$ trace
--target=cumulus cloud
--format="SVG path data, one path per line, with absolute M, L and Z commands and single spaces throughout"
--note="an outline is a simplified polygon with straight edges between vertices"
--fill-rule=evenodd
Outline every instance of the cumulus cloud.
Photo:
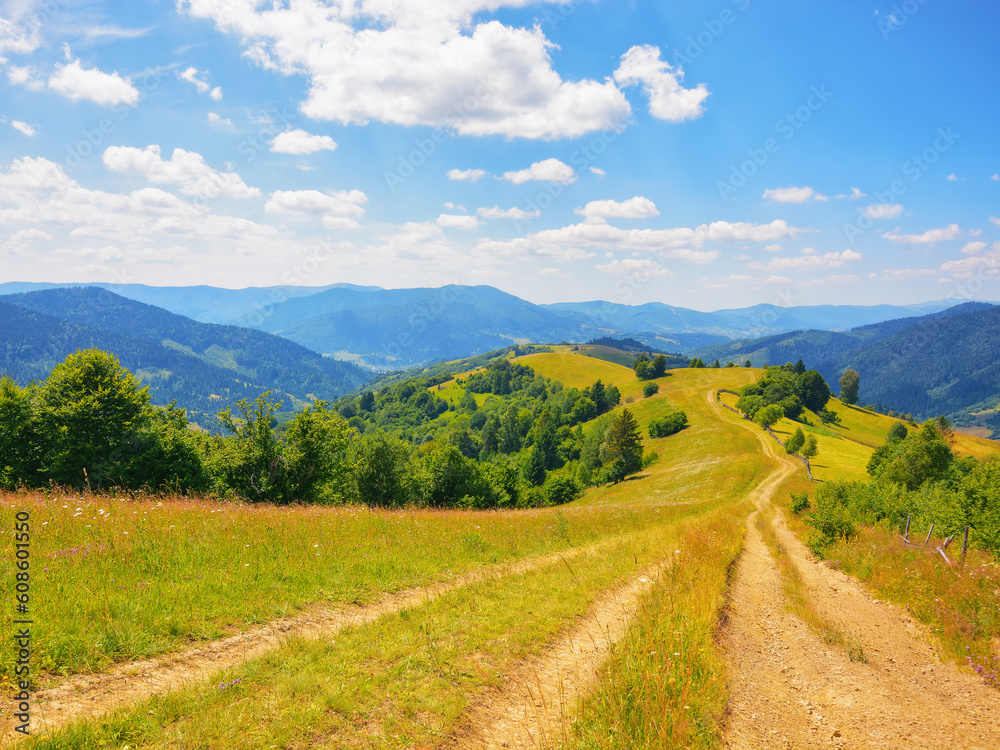
M 984 277 L 992 277 L 1000 275 L 1000 242 L 995 242 L 988 252 L 962 259 L 945 262 L 940 267 L 940 271 L 952 274 L 955 279 L 966 279 L 978 275 Z
M 946 241 L 956 239 L 962 237 L 962 232 L 957 224 L 952 224 L 946 227 L 932 229 L 920 234 L 898 234 L 898 228 L 895 232 L 890 232 L 882 235 L 887 239 L 900 244 L 931 244 L 942 241 Z
M 609 263 L 595 266 L 596 269 L 605 273 L 618 274 L 630 274 L 644 276 L 660 276 L 675 275 L 672 271 L 663 267 L 657 262 L 653 260 L 628 258 L 615 260 Z
M 878 203 L 867 206 L 863 211 L 869 218 L 877 220 L 894 218 L 898 216 L 903 212 L 904 208 L 903 204 L 884 204 Z
M 907 280 L 927 275 L 936 275 L 939 271 L 932 269 L 885 269 L 882 275 L 882 279 L 893 281 Z
M 213 21 L 220 30 L 240 37 L 248 58 L 262 67 L 286 75 L 302 75 L 308 78 L 308 94 L 300 109 L 308 118 L 360 125 L 372 120 L 406 126 L 426 125 L 451 128 L 462 135 L 537 138 L 566 138 L 619 126 L 629 117 L 632 108 L 613 80 L 565 80 L 554 70 L 550 53 L 552 46 L 540 26 L 522 29 L 482 17 L 506 7 L 524 7 L 529 0 L 463 0 L 459 2 L 357 2 L 353 0 L 302 0 L 287 4 L 234 0 L 221 4 L 213 0 L 177 0 L 180 11 Z
M 622 202 L 611 200 L 591 201 L 585 207 L 576 209 L 575 213 L 591 218 L 600 218 L 605 219 L 612 218 L 641 219 L 659 216 L 660 213 L 653 202 L 643 196 L 636 196 Z
M 439 226 L 445 228 L 450 228 L 469 231 L 479 228 L 479 221 L 475 216 L 440 214 L 436 221 Z
M 218 101 L 222 99 L 223 95 L 220 87 L 213 87 L 203 78 L 199 78 L 199 75 L 204 76 L 208 76 L 207 71 L 200 71 L 194 67 L 190 67 L 178 74 L 178 78 L 194 85 L 199 93 L 208 94 L 213 100 Z
M 800 271 L 842 267 L 852 262 L 860 261 L 864 257 L 860 253 L 847 249 L 840 253 L 832 252 L 821 254 L 814 251 L 810 252 L 803 251 L 803 255 L 791 257 L 775 257 L 764 263 L 752 263 L 748 265 L 753 268 L 770 271 Z M 812 250 L 810 247 L 805 250 Z
M 528 211 L 515 207 L 508 209 L 500 209 L 498 205 L 491 208 L 479 208 L 476 214 L 485 219 L 496 219 L 505 218 L 522 220 L 536 218 L 540 215 L 540 210 Z
M 48 87 L 74 101 L 87 100 L 103 105 L 110 106 L 121 104 L 136 105 L 139 101 L 141 95 L 128 78 L 123 78 L 116 72 L 108 74 L 96 68 L 84 68 L 78 60 L 72 60 L 65 64 L 57 64 L 55 73 L 48 79 Z
M 824 195 L 817 193 L 812 187 L 806 186 L 801 187 L 791 187 L 765 190 L 763 197 L 775 202 L 784 203 L 801 204 L 811 200 L 824 201 L 828 200 Z
M 576 181 L 576 175 L 572 167 L 553 157 L 533 164 L 528 168 L 522 170 L 505 172 L 501 178 L 516 184 L 521 184 L 528 181 L 542 181 L 557 182 L 568 185 Z
M 35 128 L 28 124 L 14 119 L 10 124 L 14 128 L 23 134 L 29 137 L 33 137 L 37 132 Z
M 322 135 L 313 135 L 301 129 L 292 129 L 277 135 L 270 143 L 270 148 L 272 152 L 295 155 L 302 155 L 314 153 L 323 150 L 333 151 L 339 146 L 330 136 Z
M 479 169 L 469 169 L 465 170 L 451 169 L 447 172 L 448 179 L 454 181 L 463 181 L 476 182 L 487 174 L 485 170 Z
M 703 83 L 692 89 L 684 89 L 680 82 L 683 78 L 683 71 L 672 67 L 661 58 L 661 50 L 656 46 L 642 45 L 632 47 L 622 56 L 620 65 L 614 74 L 614 79 L 622 86 L 642 85 L 645 93 L 649 98 L 649 111 L 655 118 L 675 122 L 700 117 L 704 112 L 703 103 L 710 94 Z
M 591 173 L 597 176 L 602 177 L 606 176 L 606 171 L 600 168 L 596 167 L 590 167 L 589 169 Z
M 296 191 L 276 191 L 271 194 L 265 208 L 268 213 L 298 215 L 317 215 L 323 217 L 324 226 L 331 229 L 339 229 L 356 228 L 360 226 L 357 219 L 365 214 L 364 206 L 369 199 L 361 190 L 356 190 L 325 193 L 314 190 L 298 190 Z
M 26 54 L 31 52 L 41 45 L 41 38 L 38 32 L 38 25 L 31 22 L 31 5 L 26 3 L 8 3 L 4 10 L 8 17 L 0 17 L 0 54 L 8 51 L 20 54 Z
M 233 124 L 231 120 L 227 118 L 224 118 L 213 112 L 209 112 L 207 116 L 208 121 L 213 124 L 221 125 L 227 127 L 233 127 Z
M 961 252 L 965 254 L 977 254 L 987 247 L 987 242 L 975 241 L 968 243 L 961 248 Z
M 163 161 L 159 145 L 151 145 L 144 148 L 110 146 L 104 153 L 103 160 L 106 166 L 113 171 L 134 174 L 143 177 L 156 184 L 177 184 L 184 195 L 198 195 L 209 198 L 220 196 L 242 199 L 260 196 L 260 191 L 245 184 L 240 176 L 234 173 L 220 173 L 210 168 L 200 154 L 178 148 L 174 150 L 169 161 Z

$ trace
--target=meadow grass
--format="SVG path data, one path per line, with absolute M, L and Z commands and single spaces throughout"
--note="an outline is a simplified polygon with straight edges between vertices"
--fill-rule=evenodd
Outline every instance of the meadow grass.
M 741 550 L 748 504 L 735 504 L 684 526 L 673 563 L 661 575 L 651 593 L 642 600 L 636 622 L 603 669 L 598 686 L 581 701 L 574 737 L 565 747 L 577 750 L 632 750 L 638 748 L 718 748 L 727 695 L 726 667 L 714 640 L 726 599 L 730 570 Z
M 241 748 L 337 746 L 384 748 L 426 746 L 436 743 L 453 730 L 463 711 L 489 687 L 499 685 L 518 659 L 538 652 L 605 591 L 679 548 L 681 561 L 699 559 L 723 531 L 732 535 L 739 519 L 704 536 L 679 538 L 678 522 L 706 511 L 680 507 L 663 514 L 649 514 L 649 526 L 603 550 L 522 574 L 493 579 L 450 592 L 421 606 L 379 619 L 369 625 L 350 627 L 328 641 L 295 640 L 265 656 L 199 684 L 100 719 L 79 722 L 51 736 L 25 741 L 25 748 L 139 748 L 152 747 L 195 748 L 214 747 Z M 695 519 L 684 527 L 700 525 Z
M 560 550 L 646 527 L 657 520 L 633 508 L 566 508 L 561 514 L 544 510 L 493 512 L 422 510 L 384 511 L 358 507 L 283 507 L 177 499 L 110 497 L 57 493 L 0 494 L 0 523 L 11 529 L 15 512 L 27 511 L 31 518 L 33 663 L 37 672 L 63 674 L 99 670 L 111 664 L 173 650 L 190 641 L 215 638 L 292 613 L 313 602 L 371 602 L 384 593 L 446 579 L 481 566 Z M 12 675 L 14 652 L 5 649 L 0 658 L 0 681 Z M 14 546 L 4 544 L 0 565 L 13 572 Z M 13 608 L 4 608 L 4 633 L 12 633 Z
M 929 629 L 939 642 L 944 655 L 980 675 L 986 683 L 1000 688 L 1000 563 L 987 554 L 977 550 L 969 550 L 964 564 L 954 567 L 947 566 L 939 555 L 904 547 L 899 543 L 897 529 L 861 529 L 853 540 L 832 545 L 826 552 L 829 561 L 863 582 L 880 597 L 903 606 Z M 930 548 L 942 542 L 931 539 Z

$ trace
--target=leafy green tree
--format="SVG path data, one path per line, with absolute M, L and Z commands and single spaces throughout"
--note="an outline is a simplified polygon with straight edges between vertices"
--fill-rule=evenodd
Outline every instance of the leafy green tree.
M 349 483 L 352 473 L 352 467 L 346 457 L 346 450 L 353 432 L 343 418 L 329 410 L 325 402 L 317 401 L 314 405 L 297 414 L 286 431 L 283 451 L 288 480 L 288 491 L 292 500 L 307 503 L 332 503 L 346 501 L 349 496 Z
M 633 368 L 639 380 L 647 380 L 655 377 L 653 366 L 647 353 L 639 353 L 634 360 Z
M 800 450 L 802 456 L 807 459 L 813 459 L 818 453 L 818 444 L 815 435 L 811 434 L 806 438 Z
M 759 409 L 754 416 L 754 421 L 766 429 L 771 427 L 784 417 L 784 411 L 780 405 L 772 404 Z
M 663 377 L 666 373 L 667 359 L 665 355 L 661 354 L 655 357 L 652 361 L 652 378 L 658 378 Z
M 783 398 L 778 404 L 783 410 L 784 416 L 790 419 L 796 420 L 800 418 L 804 408 L 800 399 L 794 395 L 790 395 Z
M 99 350 L 85 350 L 69 356 L 55 368 L 38 392 L 37 411 L 40 436 L 43 447 L 43 468 L 48 478 L 58 484 L 98 488 L 123 484 L 137 448 L 137 440 L 150 421 L 151 413 L 149 391 L 110 354 Z
M 895 422 L 890 428 L 887 435 L 887 440 L 895 442 L 906 438 L 909 433 L 906 426 L 900 422 Z
M 274 416 L 282 404 L 270 400 L 270 392 L 265 392 L 252 403 L 243 398 L 236 403 L 237 415 L 228 407 L 218 414 L 219 423 L 233 436 L 223 438 L 209 459 L 209 470 L 221 490 L 226 494 L 234 494 L 251 502 L 289 502 L 287 467 L 279 448 L 279 443 L 273 431 L 276 421 Z
M 948 444 L 939 431 L 935 420 L 929 420 L 915 433 L 900 441 L 896 449 L 880 468 L 877 475 L 881 481 L 899 484 L 909 490 L 914 490 L 927 482 L 945 478 L 953 462 L 954 457 Z
M 761 409 L 768 405 L 762 396 L 754 395 L 744 395 L 737 401 L 736 408 L 753 420 L 757 412 Z
M 36 424 L 32 412 L 32 405 L 34 386 L 22 389 L 9 378 L 5 377 L 0 380 L 0 488 L 12 490 L 23 484 L 29 486 L 38 483 L 41 457 Z
M 533 444 L 542 457 L 544 467 L 547 471 L 556 468 L 559 463 L 559 454 L 558 450 L 560 442 L 557 433 L 557 420 L 547 408 L 539 416 L 533 429 Z
M 471 391 L 466 389 L 458 404 L 460 410 L 470 413 L 477 411 L 478 408 L 477 403 Z
M 685 412 L 678 411 L 669 414 L 658 420 L 652 420 L 649 424 L 649 430 L 650 438 L 656 438 L 667 437 L 677 433 L 684 429 L 689 425 Z
M 823 410 L 828 402 L 831 395 L 830 389 L 820 373 L 814 370 L 810 370 L 797 377 L 798 395 L 805 407 L 817 413 Z
M 522 436 L 520 428 L 520 408 L 513 402 L 506 411 L 500 421 L 498 437 L 498 449 L 505 454 L 512 454 L 518 452 L 522 446 Z
M 841 377 L 839 382 L 840 388 L 840 401 L 846 405 L 850 406 L 857 403 L 859 394 L 860 376 L 858 372 L 852 369 L 848 369 Z
M 581 396 L 575 403 L 570 413 L 569 418 L 570 424 L 578 424 L 589 421 L 597 416 L 597 410 L 595 405 L 591 399 L 585 396 Z
M 647 382 L 643 387 L 643 393 L 644 397 L 648 398 L 658 393 L 659 389 L 659 385 L 654 382 Z
M 353 468 L 353 495 L 360 503 L 375 507 L 401 507 L 415 500 L 414 485 L 414 476 L 410 466 L 410 446 L 402 440 L 381 432 L 371 432 L 351 441 L 347 457 Z
M 562 473 L 553 473 L 546 479 L 542 488 L 547 505 L 554 506 L 562 505 L 577 499 L 582 493 L 582 489 L 574 478 Z
M 362 412 L 371 412 L 375 405 L 375 396 L 373 392 L 369 391 L 365 391 L 361 396 L 359 400 L 359 407 Z
M 533 486 L 541 486 L 545 480 L 546 473 L 545 460 L 543 455 L 537 446 L 532 446 L 525 454 L 523 466 L 523 474 L 526 481 Z
M 801 427 L 797 427 L 796 430 L 786 443 L 786 452 L 789 454 L 793 454 L 799 451 L 803 446 L 805 442 L 805 436 Z
M 806 372 L 806 368 L 802 359 L 800 358 L 795 364 L 792 368 L 792 371 L 796 376 L 804 374 Z
M 135 447 L 127 475 L 123 479 L 123 487 L 148 487 L 154 489 L 167 489 L 176 493 L 205 492 L 211 489 L 212 481 L 206 466 L 202 442 L 196 434 L 188 428 L 187 414 L 172 403 L 164 408 L 154 408 L 148 425 L 136 435 L 134 443 Z
M 642 440 L 636 420 L 628 409 L 624 409 L 611 421 L 601 447 L 601 456 L 605 469 L 605 475 L 610 482 L 620 482 L 626 477 L 641 470 L 642 466 Z

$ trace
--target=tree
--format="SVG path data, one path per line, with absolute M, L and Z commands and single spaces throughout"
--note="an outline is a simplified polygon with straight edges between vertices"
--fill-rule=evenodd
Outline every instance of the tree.
M 784 417 L 784 411 L 780 405 L 772 404 L 759 409 L 753 417 L 756 422 L 766 429 L 771 427 Z
M 799 451 L 803 446 L 805 442 L 805 436 L 801 427 L 797 427 L 796 430 L 786 443 L 786 452 L 789 454 L 793 454 Z
M 687 418 L 685 413 L 678 411 L 669 414 L 658 420 L 652 420 L 649 424 L 649 433 L 651 438 L 656 438 L 667 437 L 677 433 L 688 426 Z
M 640 353 L 635 358 L 633 368 L 639 380 L 646 380 L 655 377 L 652 364 L 647 353 Z
M 235 494 L 251 502 L 288 502 L 287 467 L 279 449 L 279 443 L 272 429 L 276 422 L 274 415 L 282 403 L 270 401 L 271 392 L 265 392 L 252 403 L 243 398 L 235 404 L 239 416 L 234 416 L 230 407 L 219 412 L 218 419 L 223 428 L 232 433 L 231 437 L 223 438 L 209 458 L 209 470 L 224 491 Z
M 348 486 L 352 468 L 346 457 L 346 450 L 353 431 L 342 417 L 330 411 L 324 401 L 318 401 L 312 406 L 297 414 L 286 431 L 283 452 L 288 474 L 288 489 L 291 500 L 308 503 L 327 503 L 342 502 L 348 498 Z
M 523 474 L 526 481 L 533 486 L 541 486 L 545 480 L 546 472 L 545 459 L 542 453 L 537 446 L 531 446 L 525 455 L 523 466 Z
M 830 389 L 820 373 L 814 370 L 809 370 L 798 377 L 796 383 L 799 397 L 806 408 L 818 413 L 824 409 L 831 395 Z
M 850 406 L 856 404 L 858 400 L 859 392 L 860 376 L 858 372 L 852 369 L 848 369 L 841 377 L 839 382 L 840 388 L 840 401 L 846 405 Z
M 478 408 L 477 403 L 471 391 L 466 389 L 458 404 L 460 410 L 470 413 L 477 411 Z
M 644 398 L 648 398 L 658 393 L 659 389 L 659 384 L 652 382 L 644 384 L 643 391 Z
M 125 486 L 123 479 L 129 472 L 129 464 L 137 449 L 137 438 L 149 424 L 152 412 L 148 390 L 110 354 L 99 350 L 85 350 L 69 356 L 55 368 L 38 393 L 37 410 L 43 453 L 43 468 L 49 479 L 59 484 L 81 486 L 88 483 L 93 488 L 115 485 Z
M 34 387 L 22 389 L 9 378 L 5 377 L 0 380 L 0 488 L 12 490 L 22 484 L 33 485 L 38 477 L 40 457 L 36 427 L 32 412 L 32 404 Z
M 610 424 L 601 447 L 601 457 L 606 468 L 606 477 L 613 482 L 620 482 L 627 476 L 642 470 L 642 439 L 635 419 L 628 409 L 623 409 Z
M 818 444 L 815 435 L 810 434 L 806 439 L 800 451 L 802 456 L 807 459 L 813 459 L 818 453 Z
M 896 448 L 879 469 L 877 475 L 880 480 L 901 485 L 910 490 L 916 489 L 926 482 L 945 478 L 954 459 L 950 447 L 939 431 L 936 420 L 928 420 L 916 433 L 909 435 L 898 443 Z
M 410 446 L 397 438 L 378 432 L 372 432 L 352 441 L 348 455 L 354 470 L 352 492 L 357 501 L 369 506 L 384 507 L 397 507 L 408 504 L 414 496 L 409 462 Z
M 797 376 L 805 373 L 806 369 L 803 361 L 800 357 L 791 370 Z
M 652 372 L 653 370 L 652 378 L 658 378 L 663 377 L 666 373 L 667 359 L 665 355 L 661 354 L 655 357 L 652 361 Z

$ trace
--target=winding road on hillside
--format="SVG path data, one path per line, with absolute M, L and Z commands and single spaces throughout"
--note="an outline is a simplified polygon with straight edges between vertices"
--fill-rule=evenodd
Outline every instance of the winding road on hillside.
M 752 495 L 757 507 L 749 519 L 744 551 L 737 565 L 722 640 L 730 666 L 730 715 L 723 746 L 735 750 L 830 748 L 978 748 L 994 750 L 1000 746 L 1000 696 L 978 678 L 940 660 L 925 629 L 901 608 L 872 598 L 856 580 L 815 561 L 799 540 L 786 527 L 779 512 L 774 518 L 775 533 L 806 586 L 808 596 L 822 617 L 853 637 L 868 657 L 868 663 L 851 661 L 844 650 L 828 646 L 804 622 L 788 611 L 779 568 L 766 546 L 752 518 L 766 507 L 775 488 L 793 471 L 802 469 L 778 449 L 774 441 L 749 422 L 742 423 L 759 437 L 764 451 L 776 462 L 777 468 Z M 737 422 L 716 403 L 714 392 L 708 392 L 708 402 L 719 419 Z

